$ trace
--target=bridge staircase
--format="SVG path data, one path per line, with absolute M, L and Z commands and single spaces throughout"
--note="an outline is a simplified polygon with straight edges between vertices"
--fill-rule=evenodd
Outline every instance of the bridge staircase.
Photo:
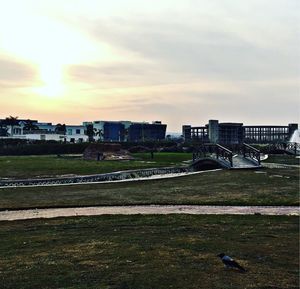
M 277 142 L 279 143 L 270 144 L 268 147 L 269 151 L 281 151 L 291 155 L 299 156 L 300 154 L 300 144 L 296 142 Z
M 214 167 L 218 167 L 230 169 L 248 169 L 257 168 L 261 167 L 260 156 L 260 151 L 252 146 L 248 144 L 244 143 L 240 146 L 234 151 L 227 148 L 219 144 L 202 144 L 193 154 L 193 158 L 192 167 L 196 170 L 207 168 L 209 169 Z

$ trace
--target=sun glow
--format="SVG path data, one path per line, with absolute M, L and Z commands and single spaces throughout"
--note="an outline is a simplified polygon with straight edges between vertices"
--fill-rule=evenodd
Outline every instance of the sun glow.
M 64 94 L 65 90 L 65 86 L 63 82 L 63 69 L 62 65 L 59 65 L 47 64 L 45 65 L 41 65 L 40 68 L 40 77 L 42 82 L 41 86 L 33 89 L 33 91 L 39 94 L 40 95 L 49 97 L 53 98 L 56 97 L 60 97 Z
M 67 25 L 54 19 L 39 15 L 38 11 L 30 10 L 25 5 L 17 9 L 7 1 L 5 13 L 0 11 L 0 26 L 8 28 L 6 29 L 0 29 L 0 38 L 1 42 L 0 53 L 3 52 L 31 63 L 39 70 L 39 76 L 31 90 L 35 93 L 41 96 L 52 97 L 62 97 L 66 89 L 64 69 L 67 65 L 76 64 L 100 57 L 104 55 L 99 54 L 99 48 L 84 35 L 78 31 Z M 12 10 L 15 17 L 11 18 L 8 10 Z

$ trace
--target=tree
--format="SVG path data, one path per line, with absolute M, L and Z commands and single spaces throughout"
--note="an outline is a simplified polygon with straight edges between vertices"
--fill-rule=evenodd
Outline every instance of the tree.
M 128 129 L 124 129 L 124 141 L 128 141 L 129 133 L 129 129 L 127 128 Z
M 14 131 L 14 127 L 18 125 L 19 125 L 18 117 L 9 116 L 8 118 L 7 116 L 3 122 L 6 126 L 10 126 L 11 130 L 10 135 L 13 136 Z
M 66 126 L 67 125 L 58 123 L 55 128 L 55 132 L 58 134 L 62 134 L 65 135 L 66 133 Z
M 4 137 L 8 136 L 8 130 L 4 120 L 0 120 L 0 136 Z
M 99 136 L 99 140 L 102 141 L 104 136 L 104 134 L 103 129 L 96 129 L 95 127 L 94 131 L 94 135 L 97 136 Z
M 88 124 L 86 127 L 86 135 L 88 136 L 89 142 L 93 142 L 94 140 L 94 131 L 93 124 Z
M 31 132 L 39 129 L 39 127 L 30 120 L 29 119 L 25 121 L 25 126 L 24 124 L 23 130 L 29 131 Z

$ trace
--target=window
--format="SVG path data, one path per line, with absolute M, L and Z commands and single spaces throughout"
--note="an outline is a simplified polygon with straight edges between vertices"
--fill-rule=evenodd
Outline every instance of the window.
M 76 129 L 76 134 L 80 134 L 80 129 Z

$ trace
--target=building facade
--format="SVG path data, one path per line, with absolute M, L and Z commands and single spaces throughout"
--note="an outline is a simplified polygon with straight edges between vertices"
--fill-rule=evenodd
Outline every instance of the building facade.
M 128 140 L 133 142 L 144 141 L 157 141 L 164 140 L 166 136 L 166 125 L 159 122 L 153 122 L 152 124 L 146 123 L 133 123 L 129 126 L 128 133 Z
M 186 141 L 191 141 L 193 140 L 205 143 L 205 142 L 225 144 L 239 144 L 244 142 L 255 143 L 268 143 L 289 141 L 294 132 L 294 131 L 298 129 L 298 124 L 293 123 L 286 126 L 268 125 L 244 126 L 243 123 L 235 123 L 231 122 L 221 123 L 217 120 L 209 120 L 208 124 L 201 126 L 193 127 L 189 125 L 184 125 L 182 128 L 182 135 Z
M 155 121 L 151 123 L 145 122 L 118 121 L 95 121 L 93 122 L 84 122 L 83 125 L 92 125 L 94 132 L 94 139 L 97 141 L 115 142 L 132 141 L 130 142 L 157 141 L 164 140 L 166 137 L 166 131 L 167 125 L 163 124 L 159 121 Z
M 54 141 L 75 143 L 91 141 L 117 142 L 132 141 L 143 141 L 150 140 L 154 141 L 166 139 L 166 126 L 157 121 L 152 123 L 143 122 L 119 121 L 103 121 L 85 122 L 81 125 L 73 125 L 57 124 L 55 125 L 50 122 L 39 122 L 36 120 L 29 120 L 9 119 L 1 120 L 0 118 L 0 138 L 9 138 L 33 140 Z

